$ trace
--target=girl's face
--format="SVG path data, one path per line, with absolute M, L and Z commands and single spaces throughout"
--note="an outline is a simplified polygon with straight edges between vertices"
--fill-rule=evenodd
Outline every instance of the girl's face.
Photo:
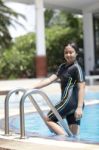
M 67 45 L 64 50 L 64 57 L 68 64 L 70 64 L 74 62 L 76 60 L 77 54 L 75 50 L 71 45 Z

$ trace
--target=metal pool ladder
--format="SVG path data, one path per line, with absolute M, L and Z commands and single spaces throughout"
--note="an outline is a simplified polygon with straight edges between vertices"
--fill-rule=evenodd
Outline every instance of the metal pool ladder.
M 40 94 L 44 99 L 46 101 L 48 105 L 51 109 L 59 121 L 61 125 L 64 129 L 65 130 L 67 135 L 72 136 L 73 136 L 73 135 L 68 126 L 67 120 L 65 123 L 62 118 L 56 109 L 53 105 L 48 97 L 43 91 L 36 89 L 31 89 L 33 90 L 29 90 L 24 93 L 21 99 L 20 104 L 20 130 L 21 138 L 24 138 L 25 136 L 25 124 L 24 109 L 24 104 L 26 97 L 30 97 L 29 98 L 36 109 L 43 120 L 48 127 L 49 129 L 49 127 L 45 119 L 44 115 L 42 111 L 38 105 L 36 101 L 33 97 L 33 94 Z
M 26 90 L 23 88 L 16 88 L 12 90 L 7 94 L 7 95 L 5 99 L 5 110 L 4 108 L 5 114 L 5 135 L 9 135 L 9 100 L 12 94 L 15 93 L 20 92 L 25 93 Z

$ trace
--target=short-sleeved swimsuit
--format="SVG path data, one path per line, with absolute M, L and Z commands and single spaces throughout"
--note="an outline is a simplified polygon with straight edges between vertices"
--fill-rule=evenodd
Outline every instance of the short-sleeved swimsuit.
M 77 107 L 78 101 L 78 88 L 77 83 L 81 82 L 85 82 L 84 74 L 81 67 L 76 60 L 74 63 L 70 65 L 66 65 L 65 63 L 60 65 L 56 73 L 56 75 L 57 75 L 59 79 L 60 77 L 61 85 L 62 95 L 61 100 L 55 107 L 61 116 L 62 118 L 66 118 L 69 125 L 71 124 L 75 124 L 80 125 L 80 120 L 76 120 L 74 114 Z M 53 110 L 49 111 L 48 115 L 49 119 L 55 122 L 59 122 L 58 121 L 56 117 L 53 113 L 52 111 Z

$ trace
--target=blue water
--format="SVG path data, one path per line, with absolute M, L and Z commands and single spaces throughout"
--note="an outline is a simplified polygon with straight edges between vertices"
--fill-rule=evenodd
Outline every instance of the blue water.
M 97 92 L 87 91 L 85 94 L 85 99 L 88 100 L 96 99 L 99 100 L 99 92 Z
M 92 105 L 88 106 L 85 106 L 84 113 L 84 114 L 81 121 L 80 133 L 79 138 L 83 140 L 95 142 L 99 142 L 99 116 L 98 118 L 99 110 L 99 105 Z M 34 134 L 45 136 L 50 136 L 55 134 L 50 132 L 50 131 L 40 117 L 38 113 L 30 113 L 25 116 L 25 128 L 27 132 L 30 132 Z M 10 123 L 10 127 L 14 128 L 15 129 L 19 129 L 20 124 L 19 123 L 19 117 L 18 117 L 11 119 Z
M 96 141 L 99 142 L 99 116 L 98 118 L 99 110 L 99 104 L 94 104 L 96 105 L 85 106 L 84 113 L 81 121 L 80 134 L 80 138 L 83 139 L 96 142 Z
M 89 105 L 85 106 L 84 111 L 84 113 L 81 121 L 80 132 L 80 136 L 79 134 L 78 139 L 87 141 L 92 142 L 99 142 L 99 115 L 98 117 L 99 111 L 99 104 L 95 104 L 93 105 Z M 45 124 L 40 117 L 38 113 L 30 113 L 25 115 L 25 128 L 26 132 L 28 132 L 34 134 L 45 136 L 50 136 L 55 135 L 54 133 L 50 132 L 50 131 L 46 125 Z M 19 117 L 18 116 L 13 118 L 10 121 L 10 128 L 19 129 L 20 127 Z M 91 98 L 91 100 L 94 99 L 99 99 L 99 93 L 97 92 L 90 92 L 85 95 L 85 99 L 89 101 Z M 52 97 L 55 98 L 55 97 L 56 96 Z M 46 111 L 45 113 L 47 113 Z

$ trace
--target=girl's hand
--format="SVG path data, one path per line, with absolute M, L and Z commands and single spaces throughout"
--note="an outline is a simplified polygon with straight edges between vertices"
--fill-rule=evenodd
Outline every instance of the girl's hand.
M 76 111 L 75 112 L 75 116 L 76 120 L 80 120 L 83 114 L 83 112 L 82 107 L 77 107 Z

